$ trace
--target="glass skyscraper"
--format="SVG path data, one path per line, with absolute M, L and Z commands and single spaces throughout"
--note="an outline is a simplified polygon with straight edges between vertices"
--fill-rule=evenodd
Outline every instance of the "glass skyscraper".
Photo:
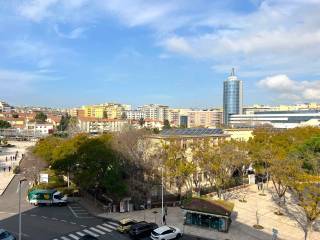
M 242 97 L 243 99 L 242 90 L 242 81 L 238 79 L 236 75 L 235 74 L 234 69 L 233 67 L 230 75 L 227 80 L 224 81 L 223 96 L 223 102 L 224 120 L 224 124 L 227 125 L 229 124 L 229 118 L 231 114 L 242 114 Z

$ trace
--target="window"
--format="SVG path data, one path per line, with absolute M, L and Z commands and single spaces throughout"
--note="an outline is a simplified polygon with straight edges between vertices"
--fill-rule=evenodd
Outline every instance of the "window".
M 11 236 L 7 231 L 5 231 L 0 234 L 0 239 L 5 239 Z
M 162 233 L 162 235 L 164 235 L 169 234 L 174 232 L 170 229 L 171 230 L 167 230 Z

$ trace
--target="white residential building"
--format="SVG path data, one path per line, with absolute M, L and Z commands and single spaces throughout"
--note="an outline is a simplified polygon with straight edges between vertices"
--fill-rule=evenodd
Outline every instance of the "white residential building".
M 120 132 L 128 123 L 126 120 L 108 119 L 93 118 L 85 117 L 79 117 L 78 120 L 78 126 L 81 131 L 94 134 L 109 132 Z
M 50 123 L 44 123 L 28 122 L 27 120 L 25 127 L 26 130 L 30 131 L 34 131 L 35 134 L 39 134 L 45 136 L 51 133 L 53 133 L 54 125 Z
M 131 110 L 123 112 L 125 113 L 127 119 L 132 120 L 138 120 L 142 118 L 144 119 L 145 117 L 144 113 L 140 110 Z
M 153 104 L 149 104 L 138 108 L 138 110 L 142 111 L 145 119 L 149 119 L 161 121 L 168 120 L 168 115 L 169 107 L 164 105 Z

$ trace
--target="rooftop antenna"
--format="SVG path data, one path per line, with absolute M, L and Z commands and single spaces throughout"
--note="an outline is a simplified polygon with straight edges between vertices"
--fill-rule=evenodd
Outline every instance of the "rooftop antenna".
M 231 76 L 235 76 L 235 69 L 233 68 L 232 67 Z

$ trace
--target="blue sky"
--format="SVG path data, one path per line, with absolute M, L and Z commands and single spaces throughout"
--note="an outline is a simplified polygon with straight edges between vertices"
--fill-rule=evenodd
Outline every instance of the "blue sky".
M 58 106 L 79 106 L 85 104 L 108 102 L 119 102 L 132 104 L 136 106 L 148 103 L 156 103 L 167 104 L 174 107 L 203 107 L 222 106 L 222 83 L 227 77 L 231 68 L 235 66 L 238 77 L 244 81 L 244 103 L 278 104 L 316 101 L 320 100 L 320 14 L 320 0 L 172 0 L 168 1 L 153 0 L 0 0 L 0 98 L 13 104 L 24 105 Z

